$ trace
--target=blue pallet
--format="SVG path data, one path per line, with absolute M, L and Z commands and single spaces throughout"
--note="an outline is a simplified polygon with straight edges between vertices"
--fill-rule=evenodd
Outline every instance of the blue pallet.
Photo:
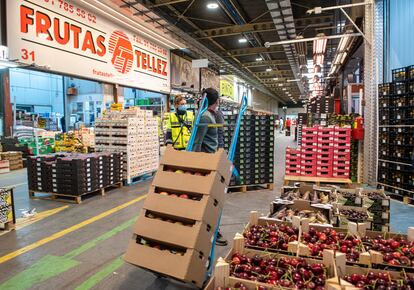
M 153 178 L 155 174 L 156 171 L 154 171 L 152 172 L 144 173 L 144 174 L 134 177 L 129 180 L 124 180 L 124 185 L 126 186 L 130 186 L 135 185 L 139 183 L 144 182 Z

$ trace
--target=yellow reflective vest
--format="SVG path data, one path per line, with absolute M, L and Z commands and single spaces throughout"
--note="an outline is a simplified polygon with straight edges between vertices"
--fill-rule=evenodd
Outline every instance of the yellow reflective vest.
M 171 132 L 172 141 L 175 149 L 181 150 L 186 149 L 188 142 L 190 138 L 194 122 L 194 115 L 192 111 L 187 111 L 185 115 L 179 116 L 175 113 L 170 113 L 169 118 L 167 124 L 167 131 Z

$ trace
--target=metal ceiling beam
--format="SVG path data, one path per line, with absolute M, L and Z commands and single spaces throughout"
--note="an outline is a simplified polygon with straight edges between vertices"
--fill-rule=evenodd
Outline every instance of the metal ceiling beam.
M 236 35 L 243 33 L 255 33 L 271 31 L 277 31 L 273 22 L 261 22 L 259 23 L 249 23 L 242 25 L 230 25 L 212 29 L 200 30 L 193 33 L 193 36 L 198 39 L 224 37 Z M 318 17 L 312 17 L 300 18 L 293 20 L 297 27 L 305 27 L 309 26 L 320 25 L 327 26 L 333 23 L 333 16 L 320 16 Z
M 241 56 L 254 55 L 264 53 L 279 53 L 284 52 L 283 48 L 278 47 L 274 48 L 258 47 L 250 47 L 252 48 L 235 49 L 226 51 L 226 52 L 221 54 L 222 56 L 229 57 L 236 57 Z
M 265 66 L 282 65 L 289 65 L 289 64 L 286 59 L 280 59 L 282 60 L 278 60 L 260 61 L 244 63 L 241 65 L 244 67 L 258 67 Z
M 208 38 L 223 37 L 235 35 L 238 35 L 242 33 L 262 32 L 269 31 L 274 31 L 275 29 L 273 22 L 264 22 L 260 23 L 252 23 L 241 25 L 234 25 L 226 26 L 218 28 L 199 31 L 194 32 L 193 35 L 198 39 Z M 204 33 L 207 36 L 203 36 Z
M 291 70 L 272 70 L 274 71 L 266 72 L 259 72 L 253 73 L 257 76 L 261 78 L 264 77 L 270 77 L 275 76 L 273 77 L 282 76 L 289 76 L 293 73 L 292 72 Z
M 145 6 L 148 8 L 148 9 L 160 7 L 168 5 L 191 1 L 189 0 L 155 0 L 153 4 L 149 4 Z M 139 0 L 134 0 L 136 1 L 133 1 L 123 4 L 120 6 L 121 8 L 135 5 L 143 2 Z

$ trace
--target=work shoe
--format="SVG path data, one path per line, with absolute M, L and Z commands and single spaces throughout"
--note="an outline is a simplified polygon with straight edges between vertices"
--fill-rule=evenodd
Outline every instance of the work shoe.
M 224 246 L 228 245 L 228 241 L 222 236 L 220 232 L 219 231 L 216 239 L 216 245 L 220 246 Z

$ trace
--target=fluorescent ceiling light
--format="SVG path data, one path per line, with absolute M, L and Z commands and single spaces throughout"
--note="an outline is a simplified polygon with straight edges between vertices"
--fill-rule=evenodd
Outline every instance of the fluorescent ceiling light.
M 208 3 L 207 6 L 208 9 L 216 9 L 220 6 L 216 3 Z
M 279 79 L 277 78 L 273 78 L 274 81 L 277 81 Z
M 247 39 L 245 38 L 241 38 L 237 41 L 239 41 L 239 43 L 246 43 L 247 41 Z
M 288 90 L 286 88 L 282 88 L 283 92 L 284 91 Z
M 279 84 L 279 87 L 282 87 L 283 85 L 284 84 Z
M 260 57 L 255 59 L 257 60 L 255 61 L 260 61 L 264 60 Z
M 269 72 L 273 70 L 271 68 L 267 68 L 266 71 Z
M 298 82 L 301 80 L 299 79 L 290 79 L 292 80 L 287 80 L 287 82 Z

